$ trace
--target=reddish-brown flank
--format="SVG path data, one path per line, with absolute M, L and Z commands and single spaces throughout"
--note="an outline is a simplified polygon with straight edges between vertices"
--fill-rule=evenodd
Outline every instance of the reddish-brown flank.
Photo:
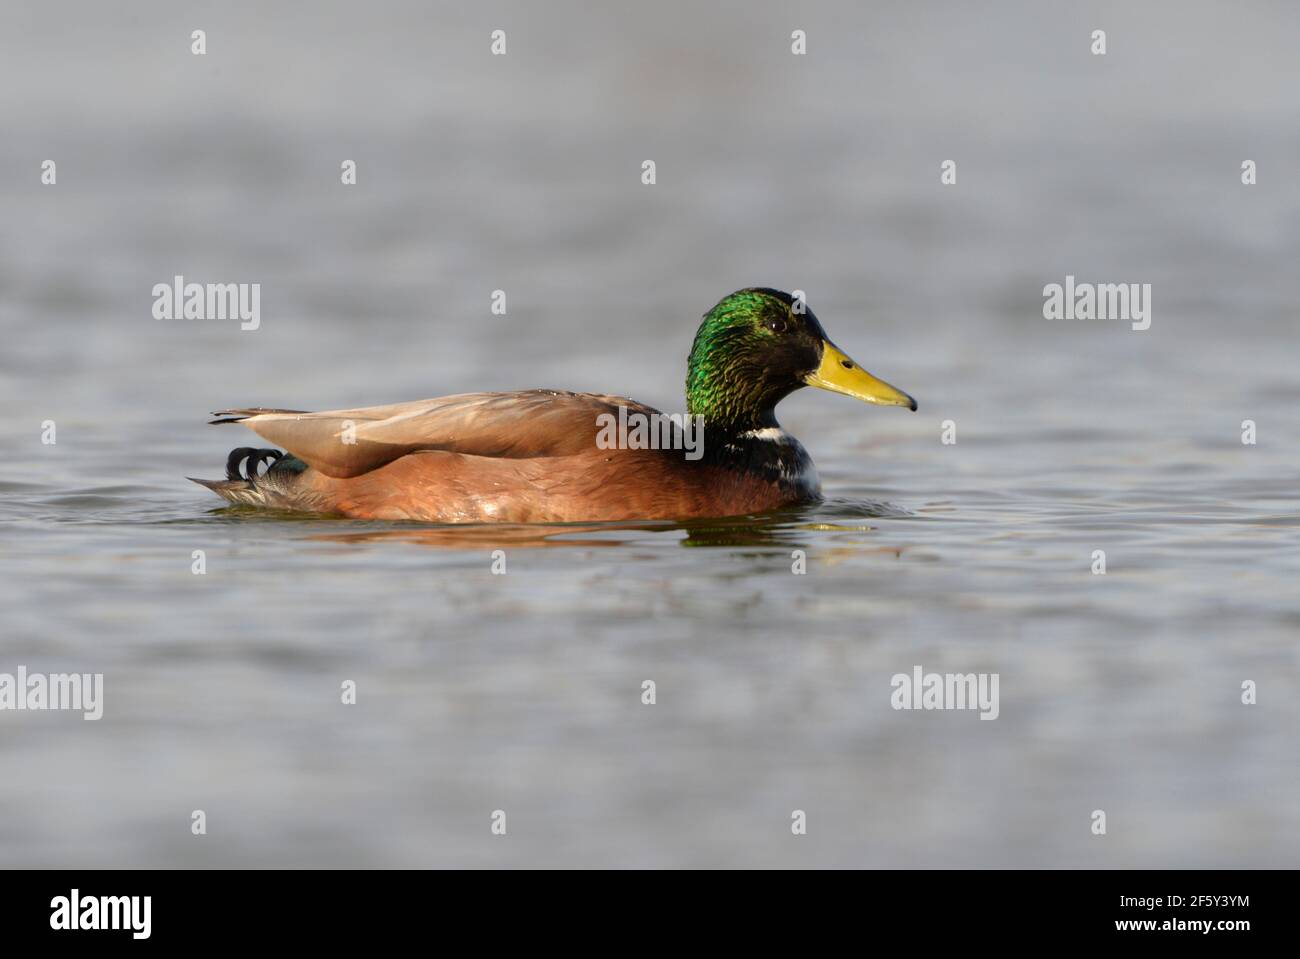
M 594 450 L 571 456 L 508 459 L 429 450 L 408 454 L 378 469 L 350 478 L 332 478 L 312 468 L 299 479 L 317 509 L 360 519 L 405 519 L 453 523 L 476 522 L 523 523 L 705 518 L 764 511 L 792 503 L 795 495 L 759 477 L 685 459 L 680 451 Z

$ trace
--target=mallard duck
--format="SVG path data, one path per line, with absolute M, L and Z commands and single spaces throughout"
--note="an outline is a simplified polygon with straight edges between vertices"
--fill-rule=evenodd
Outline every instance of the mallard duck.
M 549 390 L 463 394 L 383 406 L 323 412 L 254 408 L 214 412 L 213 424 L 240 423 L 286 451 L 240 447 L 229 455 L 225 481 L 195 480 L 233 503 L 371 519 L 466 523 L 490 522 L 535 523 L 660 519 L 685 520 L 761 512 L 820 499 L 820 482 L 805 447 L 779 426 L 773 409 L 788 394 L 807 385 L 877 404 L 918 409 L 915 399 L 868 373 L 829 340 L 812 310 L 786 293 L 768 288 L 748 288 L 728 295 L 704 315 L 688 358 L 686 383 L 687 417 L 668 418 L 650 407 L 622 397 Z M 646 422 L 662 425 L 655 449 L 626 429 Z

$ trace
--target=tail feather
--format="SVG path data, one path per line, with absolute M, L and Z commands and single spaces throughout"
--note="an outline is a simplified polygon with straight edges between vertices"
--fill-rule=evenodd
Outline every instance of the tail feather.
M 299 482 L 300 475 L 309 468 L 305 462 L 278 450 L 242 447 L 233 450 L 227 460 L 227 477 L 223 480 L 209 480 L 192 477 L 187 478 L 205 487 L 232 503 L 265 507 L 319 510 L 319 505 L 306 502 L 310 498 Z M 258 470 L 263 462 L 269 463 L 265 472 L 259 474 Z
M 272 508 L 306 510 L 316 512 L 329 512 L 320 493 L 311 491 L 311 484 L 302 482 L 301 475 L 309 469 L 308 464 L 294 456 L 276 449 L 260 449 L 249 447 L 240 447 L 231 451 L 227 459 L 225 480 L 211 480 L 187 477 L 232 503 Z M 253 408 L 237 408 L 214 411 L 212 424 L 239 423 L 262 414 L 278 414 L 301 415 L 307 411 L 257 407 Z M 264 472 L 259 472 L 263 463 L 267 464 Z
M 217 411 L 213 411 L 211 415 L 218 418 L 210 421 L 208 425 L 216 425 L 228 423 L 239 423 L 251 417 L 263 414 L 282 414 L 301 415 L 309 411 L 268 408 L 235 408 Z
M 285 455 L 281 451 L 273 449 L 256 449 L 249 447 L 242 447 L 232 450 L 227 459 L 226 476 L 228 480 L 256 480 L 262 461 L 268 462 L 267 473 Z
M 209 480 L 193 477 L 186 478 L 211 490 L 223 498 L 233 503 L 249 505 L 267 505 L 264 494 L 254 484 L 244 480 Z

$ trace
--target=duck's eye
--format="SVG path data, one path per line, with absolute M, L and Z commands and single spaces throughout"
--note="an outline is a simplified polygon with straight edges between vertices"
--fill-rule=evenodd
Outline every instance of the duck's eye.
M 773 332 L 779 334 L 785 332 L 786 328 L 786 324 L 784 320 L 779 318 L 772 318 L 767 321 L 766 326 Z

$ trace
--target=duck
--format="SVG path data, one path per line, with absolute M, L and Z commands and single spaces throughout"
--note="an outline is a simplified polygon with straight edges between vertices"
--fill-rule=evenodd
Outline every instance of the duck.
M 918 410 L 917 400 L 868 372 L 831 342 L 805 299 L 768 287 L 749 287 L 727 295 L 702 317 L 687 360 L 686 415 L 667 415 L 626 397 L 545 389 L 460 394 L 365 408 L 314 412 L 254 407 L 217 410 L 210 425 L 241 424 L 277 448 L 238 447 L 228 455 L 224 480 L 192 479 L 233 504 L 371 520 L 406 520 L 436 523 L 560 523 L 657 520 L 685 521 L 762 513 L 821 500 L 819 475 L 805 447 L 778 424 L 775 406 L 793 391 L 809 386 L 879 405 Z M 652 424 L 647 432 L 663 441 L 647 444 L 645 435 L 625 435 L 625 424 Z

